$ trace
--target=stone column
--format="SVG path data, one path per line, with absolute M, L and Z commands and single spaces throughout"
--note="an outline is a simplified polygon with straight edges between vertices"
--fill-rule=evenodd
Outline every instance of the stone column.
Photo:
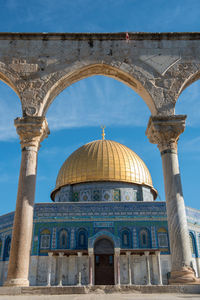
M 59 252 L 59 258 L 58 273 L 58 286 L 62 286 L 62 282 L 63 270 L 63 258 L 64 254 L 63 252 Z
M 94 252 L 93 248 L 88 248 L 89 260 L 89 285 L 92 285 L 90 286 L 94 285 Z
M 77 274 L 78 272 L 77 277 L 78 281 L 78 285 L 81 286 L 82 277 L 81 270 L 81 261 L 82 253 L 80 252 L 78 252 L 78 266 L 77 267 L 78 271 Z
M 130 262 L 131 256 L 129 255 L 131 255 L 130 251 L 128 251 L 126 252 L 128 264 L 128 284 L 131 285 L 132 284 L 132 280 L 131 267 L 131 260 Z
M 178 115 L 176 116 L 162 116 L 150 117 L 146 133 L 151 143 L 157 144 L 161 154 L 163 167 L 165 190 L 167 214 L 169 234 L 171 254 L 172 268 L 169 283 L 190 283 L 196 281 L 194 273 L 190 267 L 191 259 L 191 253 L 185 208 L 183 196 L 177 152 L 177 142 L 181 133 L 185 130 L 185 123 L 186 115 Z
M 51 277 L 52 263 L 52 259 L 53 253 L 51 252 L 49 252 L 48 255 L 49 256 L 48 263 L 47 278 L 47 286 L 51 286 Z
M 19 178 L 18 189 L 14 222 L 11 246 L 9 263 L 7 279 L 5 283 L 6 286 L 28 286 L 29 282 L 28 278 L 30 254 L 31 248 L 33 217 L 33 210 L 35 194 L 35 190 L 37 167 L 37 162 L 38 150 L 40 146 L 40 142 L 47 136 L 49 132 L 47 122 L 45 117 L 24 117 L 15 119 L 15 125 L 20 138 L 22 151 L 21 160 L 21 165 Z
M 115 271 L 115 285 L 120 285 L 120 248 L 115 248 L 114 259 L 115 269 L 114 267 Z
M 146 266 L 147 274 L 147 285 L 151 285 L 151 282 L 150 269 L 149 255 L 149 251 L 145 251 Z
M 164 284 L 162 282 L 162 274 L 161 265 L 160 256 L 160 252 L 158 252 L 160 251 L 156 252 L 157 263 L 158 269 L 158 284 L 160 285 Z

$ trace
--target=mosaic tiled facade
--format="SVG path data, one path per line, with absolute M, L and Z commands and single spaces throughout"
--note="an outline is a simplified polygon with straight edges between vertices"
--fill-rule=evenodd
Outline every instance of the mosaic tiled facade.
M 171 260 L 166 207 L 166 203 L 159 201 L 154 202 L 157 196 L 157 192 L 153 186 L 150 173 L 144 163 L 135 153 L 118 143 L 110 141 L 108 143 L 103 140 L 90 143 L 93 147 L 89 157 L 87 150 L 87 145 L 78 149 L 78 156 L 76 150 L 72 155 L 73 161 L 76 167 L 76 160 L 79 160 L 82 176 L 87 168 L 88 179 L 95 174 L 94 181 L 84 182 L 77 169 L 73 164 L 64 163 L 64 167 L 61 167 L 56 184 L 56 189 L 52 192 L 51 197 L 54 202 L 35 204 L 34 211 L 31 257 L 29 272 L 29 280 L 31 285 L 41 285 L 132 284 L 167 284 L 171 266 Z M 10 251 L 14 212 L 0 217 L 0 285 L 4 283 L 6 278 Z M 192 256 L 191 266 L 194 270 L 197 276 L 200 276 L 200 211 L 189 208 L 185 208 L 188 219 L 188 231 Z M 105 166 L 108 174 L 116 176 L 113 180 L 101 181 Z M 94 174 L 85 164 L 86 159 L 91 168 L 95 167 Z M 109 265 L 111 281 L 106 270 Z M 96 153 L 93 149 L 105 149 Z M 125 173 L 127 182 L 122 181 Z M 113 172 L 109 174 L 108 164 Z M 115 168 L 111 162 L 115 158 Z M 94 163 L 94 153 L 97 157 Z M 69 182 L 69 177 L 74 183 Z M 112 151 L 106 151 L 111 147 Z
M 141 242 L 141 235 L 145 230 L 148 234 L 148 249 L 160 249 L 161 253 L 163 270 L 168 270 L 170 265 L 170 249 L 167 228 L 167 224 L 166 207 L 165 202 L 127 202 L 115 203 L 111 202 L 99 203 L 78 203 L 41 203 L 35 205 L 34 214 L 34 226 L 32 242 L 32 249 L 31 253 L 32 261 L 37 260 L 37 265 L 40 264 L 40 268 L 44 274 L 47 267 L 48 252 L 52 250 L 56 250 L 60 249 L 59 233 L 63 230 L 66 230 L 67 236 L 67 241 L 65 249 L 70 250 L 88 249 L 88 247 L 93 247 L 96 239 L 103 234 L 113 239 L 115 247 L 128 250 L 129 249 L 145 249 Z M 0 217 L 0 249 L 1 285 L 5 278 L 7 270 L 7 265 L 9 257 L 9 250 L 12 232 L 12 228 L 14 212 Z M 200 211 L 186 207 L 189 231 L 193 242 L 192 247 L 192 253 L 194 261 L 194 267 L 197 271 L 195 260 L 200 257 Z M 32 278 L 32 284 L 46 284 L 45 276 L 42 277 L 36 274 L 37 280 L 30 273 L 30 278 Z M 81 248 L 79 238 L 80 230 L 84 232 L 86 243 Z M 126 244 L 123 243 L 123 233 L 128 232 L 128 240 Z M 140 263 L 141 258 L 135 256 L 135 266 Z M 46 244 L 41 243 L 44 236 L 46 240 Z M 126 257 L 121 256 L 123 266 L 123 261 Z M 88 275 L 83 278 L 87 282 Z M 166 240 L 162 239 L 166 234 Z M 56 276 L 54 282 L 56 285 Z M 123 275 L 121 279 L 123 283 Z M 54 272 L 56 272 L 56 266 Z

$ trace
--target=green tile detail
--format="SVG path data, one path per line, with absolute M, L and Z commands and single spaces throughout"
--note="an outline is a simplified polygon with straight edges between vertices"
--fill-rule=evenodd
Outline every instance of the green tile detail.
M 114 201 L 121 201 L 120 192 L 120 190 L 116 189 L 114 191 Z
M 93 200 L 96 201 L 100 201 L 100 191 L 98 190 L 94 190 L 93 193 Z
M 79 200 L 79 193 L 78 192 L 74 192 L 73 195 L 73 200 L 74 202 L 78 202 Z

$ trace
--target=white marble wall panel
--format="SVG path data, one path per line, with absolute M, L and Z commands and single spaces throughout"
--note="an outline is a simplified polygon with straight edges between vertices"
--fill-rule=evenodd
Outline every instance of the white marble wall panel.
M 120 255 L 120 283 L 123 284 L 128 284 L 128 259 L 126 255 Z
M 69 285 L 76 285 L 77 283 L 77 271 L 78 273 L 77 266 L 77 256 L 73 255 L 71 255 L 69 260 L 69 268 L 68 279 Z
M 168 284 L 167 274 L 171 271 L 171 259 L 170 255 L 161 255 L 161 267 L 162 277 L 163 283 L 164 285 Z
M 38 256 L 31 256 L 30 259 L 29 275 L 29 282 L 31 286 L 35 286 L 37 284 L 36 280 L 37 276 L 38 260 Z
M 82 256 L 80 260 L 80 267 L 82 280 L 81 281 L 82 284 L 85 285 L 89 284 L 89 257 L 87 256 Z
M 134 256 L 132 268 L 132 273 L 134 277 L 134 284 L 139 285 L 145 285 L 147 281 L 147 277 L 146 266 L 145 256 Z
M 47 285 L 47 275 L 48 265 L 48 261 L 49 257 L 47 256 L 39 256 L 38 259 L 37 277 L 36 281 L 37 283 L 37 285 L 43 286 Z

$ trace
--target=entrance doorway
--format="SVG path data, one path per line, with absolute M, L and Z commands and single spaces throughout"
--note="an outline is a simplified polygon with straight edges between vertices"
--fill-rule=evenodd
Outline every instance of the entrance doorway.
M 109 240 L 105 238 L 102 238 L 96 242 L 94 247 L 95 261 L 95 285 L 114 285 L 114 248 L 113 243 Z

